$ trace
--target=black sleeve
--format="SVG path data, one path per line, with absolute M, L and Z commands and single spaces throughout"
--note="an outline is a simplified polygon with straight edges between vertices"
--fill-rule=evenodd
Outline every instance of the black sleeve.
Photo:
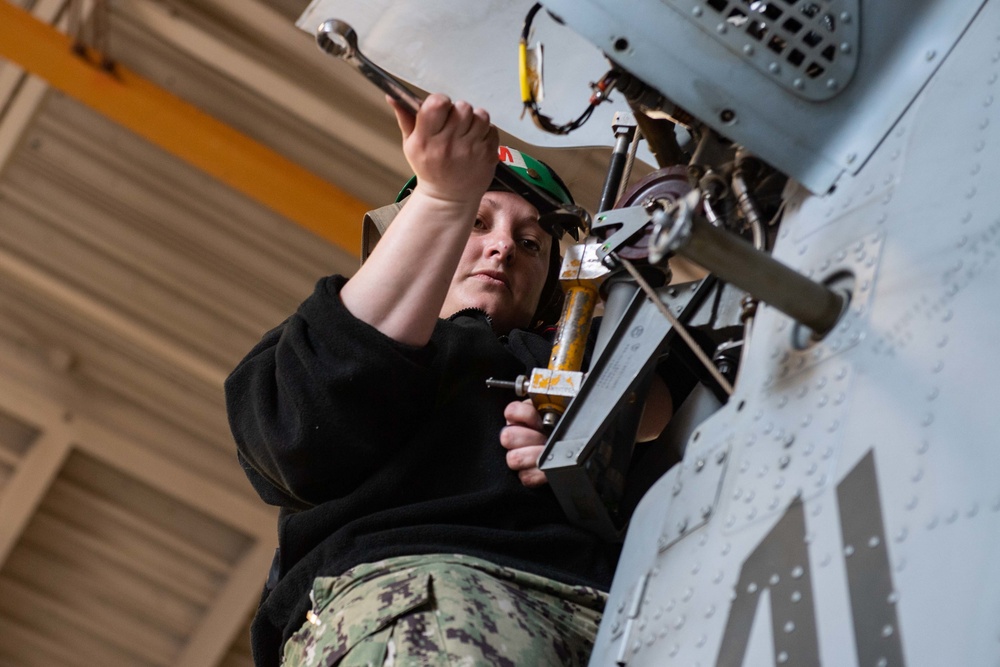
M 266 334 L 226 379 L 225 392 L 228 415 L 241 462 L 255 488 L 267 503 L 303 508 L 348 493 L 392 455 L 402 434 L 413 428 L 430 405 L 433 387 L 428 364 L 433 354 L 433 344 L 420 348 L 401 344 L 354 317 L 343 305 L 338 293 L 346 279 L 336 276 L 320 280 L 313 293 L 288 320 Z

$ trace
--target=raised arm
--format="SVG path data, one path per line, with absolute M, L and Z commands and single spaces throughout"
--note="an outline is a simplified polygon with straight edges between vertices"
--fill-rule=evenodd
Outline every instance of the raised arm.
M 415 118 L 393 104 L 403 139 L 403 151 L 417 178 L 417 186 L 368 260 L 341 291 L 342 302 L 352 314 L 394 340 L 416 346 L 425 345 L 429 340 L 457 265 L 475 221 L 480 201 L 492 179 L 497 160 L 498 134 L 485 111 L 435 93 L 425 100 Z

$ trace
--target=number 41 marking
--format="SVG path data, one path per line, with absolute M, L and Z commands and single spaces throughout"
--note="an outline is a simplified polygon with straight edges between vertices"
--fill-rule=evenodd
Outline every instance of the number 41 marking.
M 752 625 L 764 590 L 769 591 L 774 654 L 779 665 L 820 666 L 814 599 L 805 529 L 804 507 L 801 500 L 796 500 L 743 564 L 717 662 L 717 667 L 738 667 L 743 666 Z M 847 577 L 858 664 L 867 667 L 904 667 L 904 662 L 895 606 L 895 598 L 884 535 L 884 529 L 873 452 L 869 451 L 837 487 Z

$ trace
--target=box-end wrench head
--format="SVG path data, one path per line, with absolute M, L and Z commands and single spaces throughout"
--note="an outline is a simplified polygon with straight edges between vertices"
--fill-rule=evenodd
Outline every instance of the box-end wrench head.
M 341 57 L 345 58 L 352 57 L 357 50 L 357 34 L 351 26 L 339 20 L 331 19 L 322 23 L 316 34 L 317 43 L 322 50 L 336 57 Z
M 321 24 L 316 35 L 317 44 L 321 50 L 348 63 L 415 116 L 422 102 L 404 83 L 369 60 L 358 48 L 357 34 L 348 23 L 335 19 L 328 19 Z M 558 238 L 565 230 L 575 239 L 579 238 L 579 229 L 586 230 L 589 226 L 589 214 L 581 207 L 560 202 L 547 192 L 525 181 L 505 164 L 498 162 L 494 181 L 508 190 L 521 196 L 535 206 L 543 217 L 543 226 L 550 226 Z
M 422 100 L 411 91 L 400 80 L 377 66 L 358 49 L 357 34 L 349 24 L 336 19 L 330 19 L 321 24 L 316 35 L 316 41 L 321 50 L 343 60 L 351 65 L 370 81 L 399 103 L 412 114 L 416 115 Z

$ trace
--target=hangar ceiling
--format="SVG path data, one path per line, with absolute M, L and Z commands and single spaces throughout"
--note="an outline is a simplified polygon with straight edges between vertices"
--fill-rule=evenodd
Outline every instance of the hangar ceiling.
M 357 250 L 346 241 L 357 237 L 356 208 L 389 201 L 410 174 L 398 147 L 396 124 L 379 94 L 353 72 L 318 52 L 310 37 L 292 26 L 307 0 L 0 0 L 0 25 L 11 10 L 30 12 L 36 22 L 79 33 L 116 63 L 266 148 L 260 170 L 289 160 L 354 204 L 331 212 L 319 232 L 286 215 L 250 188 L 239 189 L 142 136 L 142 127 L 126 127 L 24 70 L 33 63 L 0 59 L 0 666 L 186 665 L 235 667 L 250 664 L 247 629 L 274 546 L 274 512 L 257 499 L 236 463 L 223 405 L 222 380 L 261 334 L 289 314 L 323 274 L 354 272 Z M 542 152 L 591 209 L 599 194 L 606 149 L 567 153 Z M 24 60 L 46 59 L 55 47 L 40 41 Z

